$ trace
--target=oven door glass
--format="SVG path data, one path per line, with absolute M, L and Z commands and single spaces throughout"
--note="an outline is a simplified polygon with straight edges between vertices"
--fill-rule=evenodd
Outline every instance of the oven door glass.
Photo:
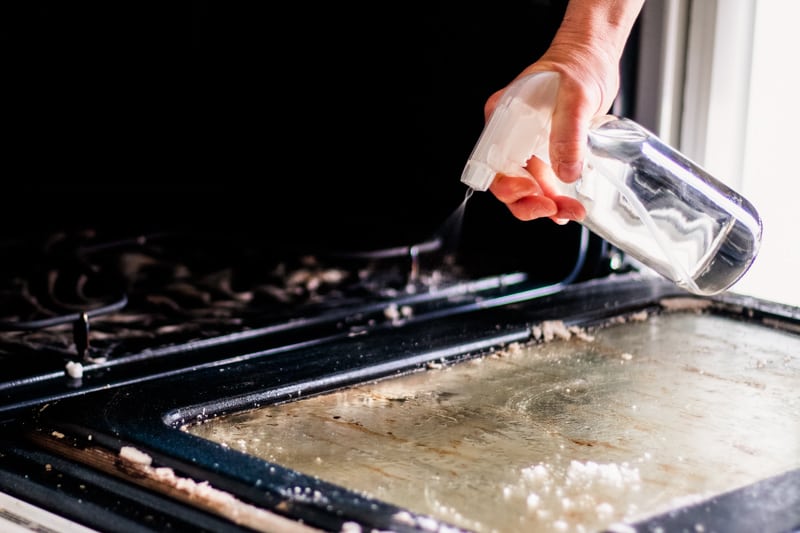
M 596 531 L 622 523 L 633 523 L 800 467 L 800 398 L 797 394 L 800 340 L 796 334 L 715 314 L 699 313 L 692 309 L 651 315 L 643 311 L 589 330 L 546 321 L 533 328 L 532 343 L 515 343 L 457 364 L 433 361 L 420 371 L 217 417 L 182 427 L 185 431 L 220 444 L 455 526 L 475 531 Z

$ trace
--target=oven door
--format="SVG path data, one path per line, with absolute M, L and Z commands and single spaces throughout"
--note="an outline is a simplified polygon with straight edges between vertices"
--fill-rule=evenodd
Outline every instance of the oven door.
M 780 533 L 800 528 L 800 421 L 797 388 L 800 371 L 800 310 L 731 295 L 707 298 L 691 297 L 660 280 L 633 274 L 576 284 L 554 294 L 430 320 L 376 329 L 309 345 L 289 345 L 229 354 L 228 358 L 178 374 L 46 403 L 4 431 L 2 490 L 97 530 L 416 531 L 759 531 Z

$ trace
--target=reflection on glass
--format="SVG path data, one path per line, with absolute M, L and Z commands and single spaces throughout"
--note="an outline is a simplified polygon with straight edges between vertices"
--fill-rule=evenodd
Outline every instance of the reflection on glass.
M 611 325 L 593 333 L 591 337 L 512 347 L 491 356 L 291 402 L 228 415 L 185 429 L 189 432 L 273 462 L 474 531 L 594 531 L 646 517 L 800 467 L 800 395 L 798 391 L 800 336 L 715 315 L 672 313 Z

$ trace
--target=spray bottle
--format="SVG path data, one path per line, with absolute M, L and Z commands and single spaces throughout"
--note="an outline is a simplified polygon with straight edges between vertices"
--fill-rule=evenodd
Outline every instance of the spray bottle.
M 700 295 L 712 295 L 725 291 L 743 276 L 756 258 L 761 243 L 762 221 L 751 203 L 636 122 L 612 114 L 595 118 L 590 127 L 582 177 L 569 185 L 558 180 L 559 193 L 577 199 L 586 209 L 583 225 L 622 251 L 689 292 Z M 462 173 L 461 181 L 476 191 L 486 191 L 498 173 L 514 176 L 528 175 L 525 163 L 534 155 L 549 164 L 549 135 L 559 80 L 557 72 L 542 72 L 519 78 L 507 88 L 486 125 Z

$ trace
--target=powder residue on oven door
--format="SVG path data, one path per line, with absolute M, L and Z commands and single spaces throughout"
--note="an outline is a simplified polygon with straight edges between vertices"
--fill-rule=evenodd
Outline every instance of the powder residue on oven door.
M 514 347 L 487 356 L 290 402 L 227 415 L 185 429 L 191 433 L 284 466 L 473 531 L 595 531 L 630 523 L 800 467 L 800 398 L 798 391 L 800 335 L 719 315 L 675 312 L 615 323 L 582 336 Z

